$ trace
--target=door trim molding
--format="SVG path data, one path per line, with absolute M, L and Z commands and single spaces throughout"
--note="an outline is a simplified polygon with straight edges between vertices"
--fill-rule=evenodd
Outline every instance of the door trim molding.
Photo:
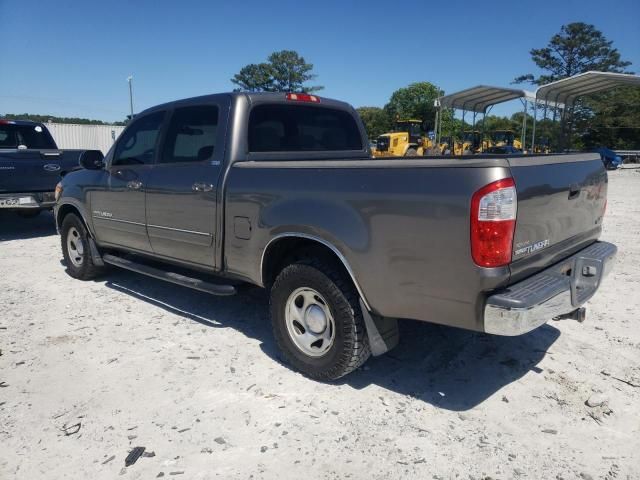
M 114 218 L 96 215 L 92 215 L 93 220 L 94 219 L 110 221 L 121 223 L 137 225 L 142 226 L 146 226 L 146 224 L 144 223 L 137 222 L 119 219 Z
M 213 235 L 209 233 L 189 230 L 163 226 L 152 224 L 147 224 L 147 228 L 156 228 L 160 229 L 180 232 L 204 236 L 212 237 Z

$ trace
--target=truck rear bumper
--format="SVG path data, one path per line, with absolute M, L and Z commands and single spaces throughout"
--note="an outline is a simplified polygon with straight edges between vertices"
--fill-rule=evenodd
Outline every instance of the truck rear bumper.
M 43 209 L 52 208 L 55 204 L 54 192 L 32 192 L 30 193 L 0 193 L 0 209 L 22 210 L 33 209 Z
M 542 325 L 551 319 L 569 314 L 577 309 L 595 294 L 603 279 L 612 269 L 617 251 L 617 246 L 606 242 L 597 242 L 564 260 L 524 280 L 491 295 L 486 300 L 484 311 L 484 331 L 491 334 L 513 336 L 526 333 Z

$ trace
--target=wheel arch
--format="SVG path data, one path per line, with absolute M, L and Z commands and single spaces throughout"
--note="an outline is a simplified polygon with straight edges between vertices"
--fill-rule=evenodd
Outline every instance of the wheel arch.
M 336 246 L 324 239 L 309 234 L 294 232 L 285 232 L 277 235 L 271 239 L 262 252 L 260 268 L 262 285 L 266 287 L 272 284 L 280 270 L 285 267 L 288 261 L 305 252 L 310 252 L 334 261 L 350 278 L 366 308 L 371 312 L 371 308 L 362 290 L 348 261 Z
M 93 235 L 84 215 L 79 207 L 73 204 L 69 203 L 65 203 L 57 206 L 55 210 L 55 217 L 56 227 L 59 232 L 60 230 L 64 219 L 67 215 L 72 213 L 77 215 L 81 220 L 84 224 L 90 234 Z

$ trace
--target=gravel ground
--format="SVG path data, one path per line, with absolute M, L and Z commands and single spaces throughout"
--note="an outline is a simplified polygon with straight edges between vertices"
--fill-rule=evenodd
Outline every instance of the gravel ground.
M 577 479 L 640 479 L 640 253 L 640 169 L 612 172 L 604 238 L 617 244 L 620 250 L 617 267 L 588 306 L 587 322 L 556 321 L 520 338 L 500 338 L 415 322 L 403 322 L 401 345 L 388 355 L 368 361 L 365 367 L 336 384 L 316 384 L 281 364 L 269 327 L 266 294 L 254 288 L 235 297 L 217 298 L 116 269 L 97 282 L 80 282 L 66 275 L 50 214 L 27 220 L 0 213 L 0 479 L 85 478 L 272 478 Z M 135 446 L 145 446 L 147 455 L 125 468 L 125 456 Z

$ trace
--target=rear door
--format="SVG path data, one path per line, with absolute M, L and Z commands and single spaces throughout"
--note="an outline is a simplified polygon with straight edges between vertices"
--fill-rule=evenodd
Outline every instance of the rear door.
M 106 168 L 106 179 L 100 187 L 96 187 L 90 194 L 91 213 L 96 234 L 99 243 L 107 243 L 145 252 L 151 251 L 147 233 L 145 203 L 145 193 L 150 170 L 155 160 L 158 149 L 161 130 L 166 111 L 156 111 L 135 119 L 123 133 L 115 146 L 113 156 Z
M 60 160 L 61 152 L 56 149 L 55 143 L 44 126 L 35 124 L 20 124 L 9 121 L 0 121 L 0 192 L 52 192 L 59 180 L 62 167 Z
M 210 101 L 201 104 L 177 105 L 173 111 L 164 136 L 162 151 L 157 162 L 151 170 L 147 184 L 146 204 L 148 233 L 154 253 L 182 261 L 210 267 L 215 267 L 214 251 L 219 179 L 222 171 L 225 131 L 230 101 L 225 97 L 215 101 Z
M 509 159 L 518 197 L 516 229 L 514 236 L 512 273 L 517 273 L 558 261 L 595 240 L 600 235 L 607 193 L 607 173 L 598 154 L 583 153 L 566 155 L 519 157 Z

